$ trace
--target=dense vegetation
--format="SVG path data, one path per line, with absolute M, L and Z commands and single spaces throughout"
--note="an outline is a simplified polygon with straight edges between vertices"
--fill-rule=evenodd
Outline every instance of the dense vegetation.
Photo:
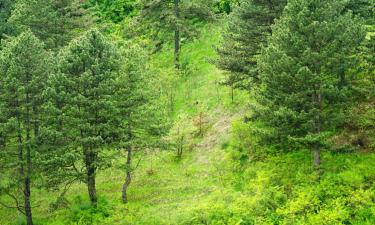
M 296 0 L 274 1 L 252 0 L 43 0 L 0 0 L 0 224 L 281 224 L 375 224 L 375 2 L 371 0 Z

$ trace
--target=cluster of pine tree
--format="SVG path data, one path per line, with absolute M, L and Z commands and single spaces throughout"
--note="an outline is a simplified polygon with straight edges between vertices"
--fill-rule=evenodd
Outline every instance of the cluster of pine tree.
M 61 201 L 68 187 L 77 182 L 85 183 L 91 203 L 95 208 L 98 201 L 96 182 L 98 171 L 110 167 L 114 156 L 123 155 L 124 179 L 121 192 L 123 202 L 128 203 L 128 188 L 133 178 L 135 152 L 140 149 L 157 148 L 162 144 L 168 123 L 157 94 L 153 75 L 147 65 L 148 56 L 143 49 L 131 40 L 115 43 L 94 26 L 96 22 L 88 12 L 94 12 L 97 17 L 116 24 L 123 22 L 126 17 L 132 18 L 131 23 L 135 32 L 139 31 L 156 41 L 156 49 L 160 48 L 167 42 L 173 43 L 174 63 L 177 72 L 182 69 L 180 58 L 182 47 L 185 42 L 194 38 L 199 29 L 199 25 L 215 18 L 214 12 L 228 13 L 227 24 L 221 44 L 217 49 L 219 57 L 216 62 L 217 67 L 227 72 L 224 84 L 253 93 L 257 102 L 252 119 L 257 120 L 254 131 L 260 144 L 281 151 L 309 149 L 314 153 L 313 165 L 320 170 L 322 151 L 331 149 L 331 140 L 338 130 L 343 130 L 349 118 L 348 112 L 357 105 L 375 99 L 375 62 L 374 57 L 375 45 L 374 24 L 375 0 L 112 0 L 15 0 L 0 0 L 0 184 L 1 206 L 15 209 L 25 215 L 28 225 L 33 225 L 33 206 L 32 191 L 39 188 L 51 190 L 62 190 Z M 188 116 L 181 116 L 170 135 L 174 137 L 180 158 L 186 148 L 186 137 L 192 132 Z M 198 136 L 203 136 L 205 120 L 204 112 L 200 112 L 195 124 L 199 131 Z M 171 113 L 174 107 L 173 92 L 170 96 Z
M 76 182 L 86 183 L 89 197 L 93 206 L 97 205 L 96 176 L 99 169 L 111 166 L 111 149 L 117 151 L 116 155 L 125 155 L 126 161 L 124 165 L 126 175 L 123 188 L 123 203 L 127 202 L 126 191 L 130 183 L 133 169 L 132 158 L 133 151 L 157 146 L 156 138 L 163 134 L 163 111 L 156 107 L 156 99 L 152 92 L 151 80 L 145 65 L 147 58 L 142 49 L 131 43 L 115 44 L 107 38 L 95 27 L 81 33 L 82 27 L 92 24 L 76 0 L 48 1 L 33 0 L 33 5 L 27 1 L 19 0 L 14 5 L 4 2 L 11 12 L 4 10 L 1 15 L 3 20 L 1 30 L 12 28 L 2 41 L 0 59 L 0 194 L 6 196 L 7 202 L 0 202 L 2 206 L 16 209 L 26 216 L 27 224 L 33 224 L 31 192 L 34 188 L 63 189 L 63 194 L 69 186 Z
M 314 153 L 314 165 L 319 168 L 321 161 L 321 150 L 330 149 L 329 138 L 344 126 L 350 108 L 354 105 L 374 97 L 374 84 L 365 80 L 373 80 L 374 72 L 368 70 L 364 73 L 360 72 L 365 64 L 367 69 L 372 67 L 373 51 L 370 46 L 374 41 L 374 36 L 370 34 L 366 36 L 368 29 L 374 26 L 374 1 L 351 1 L 337 0 L 331 1 L 309 0 L 271 1 L 253 0 L 243 0 L 230 16 L 229 22 L 221 45 L 218 49 L 219 58 L 216 64 L 227 72 L 227 78 L 224 83 L 234 88 L 241 88 L 254 93 L 259 104 L 256 108 L 254 118 L 262 124 L 255 133 L 260 134 L 262 143 L 280 150 L 287 151 L 294 149 L 311 149 Z

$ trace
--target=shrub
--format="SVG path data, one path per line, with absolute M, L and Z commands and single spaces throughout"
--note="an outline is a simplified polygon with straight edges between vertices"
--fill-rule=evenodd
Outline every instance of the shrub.
M 105 218 L 109 217 L 110 216 L 109 211 L 109 206 L 110 208 L 108 201 L 104 198 L 99 198 L 98 202 L 96 207 L 92 206 L 88 201 L 84 201 L 81 197 L 82 196 L 77 196 L 74 201 L 74 203 L 71 207 L 70 212 L 70 219 L 74 224 L 83 225 L 87 225 L 102 224 Z

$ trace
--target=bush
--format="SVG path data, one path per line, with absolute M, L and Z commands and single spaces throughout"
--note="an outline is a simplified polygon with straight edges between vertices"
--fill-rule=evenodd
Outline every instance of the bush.
M 74 224 L 83 225 L 87 225 L 102 224 L 105 218 L 109 217 L 110 216 L 109 211 L 109 206 L 108 201 L 104 198 L 99 198 L 98 202 L 96 207 L 92 206 L 90 202 L 86 201 L 83 200 L 81 196 L 77 196 L 74 201 L 74 203 L 71 208 L 70 211 L 70 218 L 71 222 L 74 222 Z

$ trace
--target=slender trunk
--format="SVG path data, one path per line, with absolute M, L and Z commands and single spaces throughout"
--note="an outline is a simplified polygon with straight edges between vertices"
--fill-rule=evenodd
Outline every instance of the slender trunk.
M 24 204 L 25 212 L 27 223 L 27 225 L 31 225 L 33 224 L 32 217 L 32 212 L 30 200 L 31 194 L 31 190 L 30 186 L 31 180 L 30 182 L 31 172 L 31 147 L 29 141 L 30 143 L 30 131 L 28 127 L 27 130 L 26 140 L 27 142 L 26 155 L 26 172 L 24 180 Z
M 27 223 L 27 225 L 31 225 L 33 224 L 32 217 L 32 212 L 30 200 L 31 194 L 31 187 L 30 189 L 31 183 L 30 179 L 31 175 L 31 136 L 31 132 L 30 111 L 29 105 L 30 101 L 30 97 L 28 93 L 26 95 L 26 105 L 27 103 L 26 110 L 26 169 L 24 179 L 24 206 Z
M 132 149 L 130 145 L 127 149 L 127 159 L 126 163 L 127 169 L 126 174 L 126 178 L 122 188 L 122 200 L 125 205 L 128 201 L 127 194 L 127 190 L 131 182 L 132 178 L 131 170 L 132 156 Z
M 26 175 L 24 181 L 24 201 L 25 207 L 24 205 L 26 218 L 27 222 L 27 225 L 31 225 L 33 224 L 32 217 L 32 212 L 30 200 L 31 193 L 30 184 L 30 168 L 31 158 L 30 151 L 28 148 L 27 153 L 27 168 Z
M 30 169 L 29 165 L 31 165 L 30 161 L 31 157 L 29 147 L 27 150 L 26 156 L 27 160 L 26 161 L 27 165 L 26 174 L 25 173 L 25 166 L 23 148 L 23 144 L 22 135 L 20 131 L 19 130 L 18 139 L 18 146 L 19 144 L 18 151 L 18 156 L 20 163 L 20 174 L 23 179 L 24 187 L 24 192 L 23 190 L 24 198 L 24 207 L 27 224 L 27 225 L 31 225 L 33 224 L 32 219 L 32 213 L 30 199 L 31 194 L 30 187 L 30 175 L 27 175 L 30 173 Z
M 201 112 L 199 116 L 199 132 L 200 136 L 203 136 L 203 113 Z
M 184 135 L 181 136 L 180 147 L 180 157 L 182 157 L 183 151 L 184 139 Z
M 177 134 L 177 157 L 180 157 L 180 145 L 181 147 L 180 142 L 180 135 L 179 137 L 180 133 L 180 127 L 178 127 Z
M 175 44 L 174 51 L 174 61 L 176 69 L 180 69 L 180 35 L 179 24 L 180 13 L 179 4 L 179 0 L 174 0 L 174 10 L 176 18 L 175 35 L 174 40 Z
M 231 89 L 231 100 L 233 104 L 234 102 L 234 87 L 232 84 Z
M 314 159 L 313 164 L 315 169 L 319 170 L 320 169 L 321 161 L 321 149 L 318 143 L 314 145 Z M 316 130 L 316 134 L 319 135 L 320 135 L 320 120 L 321 119 L 317 118 L 317 121 L 315 121 Z M 318 117 L 320 116 L 316 116 Z
M 95 206 L 97 205 L 96 184 L 95 179 L 96 173 L 95 158 L 95 152 L 94 154 L 90 148 L 90 150 L 86 149 L 85 152 L 85 163 L 87 174 L 87 185 L 89 197 L 92 205 Z
M 320 93 L 315 93 L 315 98 L 314 96 L 316 108 L 318 109 L 318 112 L 316 116 L 315 114 L 315 131 L 318 136 L 321 134 L 321 121 L 322 101 L 322 97 Z M 321 148 L 319 143 L 316 143 L 314 149 L 314 160 L 313 165 L 314 163 L 314 167 L 318 172 L 318 180 L 320 180 L 321 173 L 320 169 L 321 163 Z
M 126 176 L 122 189 L 122 200 L 125 205 L 128 201 L 127 194 L 127 190 L 132 180 L 132 172 L 131 168 L 132 160 L 132 146 L 130 142 L 133 138 L 131 123 L 129 119 L 128 126 L 128 134 L 129 140 L 128 138 L 129 144 L 128 142 L 127 150 L 126 171 Z M 130 119 L 130 115 L 128 115 L 129 117 Z
M 174 102 L 173 91 L 171 91 L 170 96 L 170 109 L 171 115 L 174 111 Z
M 317 169 L 319 169 L 321 162 L 321 152 L 320 147 L 316 146 L 314 150 L 314 167 Z

